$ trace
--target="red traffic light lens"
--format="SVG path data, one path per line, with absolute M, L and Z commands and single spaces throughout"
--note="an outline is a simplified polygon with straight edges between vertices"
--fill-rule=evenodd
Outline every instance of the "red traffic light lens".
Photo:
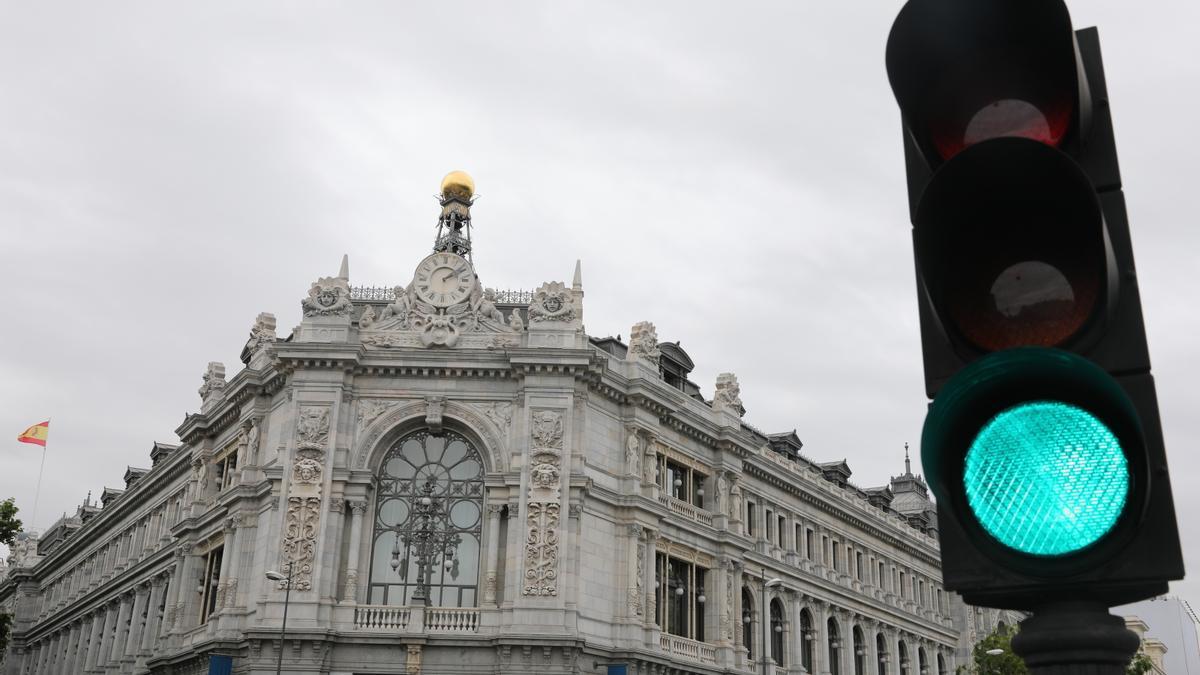
M 966 148 L 986 140 L 1005 137 L 1019 137 L 1034 140 L 1053 147 L 1059 147 L 1070 126 L 1073 108 L 1069 99 L 1045 103 L 1040 106 L 1018 98 L 1006 98 L 997 100 L 984 106 L 972 115 L 963 115 L 956 118 L 937 118 L 931 122 L 930 136 L 941 158 L 947 160 Z
M 948 327 L 977 349 L 991 352 L 1019 346 L 1062 346 L 1081 331 L 1103 301 L 1107 289 L 1108 262 L 1099 203 L 1088 178 L 1071 158 L 1039 142 L 1013 137 L 988 140 L 961 152 L 938 171 L 922 196 L 915 221 L 918 259 L 926 287 Z
M 909 0 L 900 12 L 889 35 L 886 60 L 889 80 L 908 126 L 932 169 L 969 147 L 995 138 L 1014 137 L 1031 139 L 1058 148 L 1074 127 L 1082 101 L 1080 92 L 1073 33 L 1068 10 L 1062 0 Z

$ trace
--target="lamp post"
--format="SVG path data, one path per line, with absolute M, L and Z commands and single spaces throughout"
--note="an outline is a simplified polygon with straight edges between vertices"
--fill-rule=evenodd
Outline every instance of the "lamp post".
M 1001 648 L 994 648 L 986 651 L 985 654 L 992 657 L 1001 655 L 1005 653 L 1005 650 Z M 994 672 L 996 670 L 994 667 L 990 669 Z M 989 658 L 989 666 L 990 664 L 990 660 Z
M 277 662 L 276 675 L 281 675 L 282 671 L 282 664 L 284 640 L 286 635 L 286 626 L 292 583 L 293 563 L 290 561 L 286 563 L 286 576 L 278 571 L 266 571 L 266 578 L 277 582 L 281 581 L 285 582 L 285 603 L 281 626 L 279 647 L 277 655 Z
M 418 572 L 417 583 L 411 599 L 426 606 L 430 604 L 430 585 L 434 566 L 441 562 L 453 578 L 457 579 L 458 569 L 457 550 L 462 538 L 453 528 L 441 497 L 434 494 L 438 487 L 438 480 L 433 476 L 429 476 L 421 487 L 419 496 L 414 500 L 412 513 L 406 521 L 394 529 L 396 535 L 390 565 L 403 579 L 407 579 L 410 548 L 413 552 Z M 404 544 L 404 555 L 401 559 L 400 543 Z
M 762 607 L 763 624 L 761 632 L 762 634 L 762 669 L 763 675 L 767 675 L 768 632 L 767 630 L 768 622 L 768 604 L 766 594 L 766 589 L 780 586 L 783 581 L 779 578 L 774 578 L 767 580 L 765 576 L 765 568 L 760 568 L 760 581 L 762 585 L 762 597 L 761 601 Z

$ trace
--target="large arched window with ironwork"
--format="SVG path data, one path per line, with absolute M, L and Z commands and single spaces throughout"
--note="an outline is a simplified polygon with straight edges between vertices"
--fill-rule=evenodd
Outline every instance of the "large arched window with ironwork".
M 855 675 L 865 675 L 867 654 L 865 641 L 863 633 L 860 627 L 856 625 L 852 628 L 853 642 L 853 653 L 854 671 Z
M 771 631 L 771 654 L 776 665 L 782 667 L 787 666 L 784 657 L 784 610 L 782 602 L 777 598 L 771 601 L 770 607 Z
M 801 662 L 804 669 L 807 673 L 813 673 L 813 643 L 815 639 L 815 633 L 813 629 L 813 622 L 811 614 L 807 608 L 803 608 L 800 613 L 801 643 Z
M 436 434 L 423 430 L 404 435 L 387 450 L 376 476 L 376 500 L 368 602 L 372 604 L 399 605 L 424 604 L 436 606 L 468 607 L 477 605 L 484 482 L 484 468 L 478 451 L 465 436 L 449 430 Z
M 829 663 L 829 672 L 833 675 L 840 675 L 841 671 L 840 666 L 840 656 L 841 640 L 838 622 L 831 616 L 827 622 Z

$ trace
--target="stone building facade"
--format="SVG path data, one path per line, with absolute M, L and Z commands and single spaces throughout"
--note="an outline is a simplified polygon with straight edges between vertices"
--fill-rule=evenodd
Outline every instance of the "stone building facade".
M 284 673 L 602 673 L 609 664 L 626 664 L 628 673 L 814 673 L 838 675 L 946 675 L 957 666 L 964 631 L 953 620 L 955 599 L 941 589 L 935 521 L 922 481 L 910 472 L 877 489 L 854 486 L 847 461 L 815 462 L 804 455 L 796 432 L 765 434 L 746 424 L 736 376 L 720 374 L 710 401 L 688 377 L 693 362 L 677 343 L 659 342 L 652 323 L 634 324 L 629 340 L 589 337 L 584 328 L 584 291 L 578 262 L 571 282 L 546 281 L 533 293 L 498 293 L 481 286 L 470 244 L 473 185 L 455 173 L 443 185 L 438 239 L 407 284 L 390 289 L 351 287 L 345 259 L 338 275 L 317 279 L 302 302 L 303 320 L 287 337 L 278 337 L 271 314 L 257 317 L 236 375 L 211 362 L 203 374 L 199 408 L 178 427 L 179 444 L 154 443 L 148 468 L 127 470 L 123 489 L 110 489 L 41 536 L 25 536 L 14 547 L 0 590 L 0 606 L 14 616 L 4 675 L 152 673 L 273 673 L 280 658 Z

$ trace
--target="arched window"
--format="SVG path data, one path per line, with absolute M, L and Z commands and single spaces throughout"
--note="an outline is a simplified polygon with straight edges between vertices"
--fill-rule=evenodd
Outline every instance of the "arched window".
M 906 644 L 902 639 L 898 643 L 898 649 L 900 673 L 902 675 L 910 675 L 911 671 L 909 667 L 908 651 Z
M 742 611 L 743 633 L 743 643 L 747 650 L 747 659 L 754 660 L 754 624 L 755 620 L 754 603 L 753 597 L 748 588 L 742 587 Z
M 941 653 L 938 653 L 936 658 L 937 662 L 938 675 L 948 675 L 946 664 L 944 657 Z
M 376 500 L 368 602 L 372 604 L 403 605 L 427 603 L 434 606 L 470 607 L 477 605 L 484 471 L 479 452 L 465 436 L 448 430 L 437 435 L 423 429 L 402 437 L 388 449 L 376 476 Z
M 809 673 L 813 673 L 813 642 L 815 639 L 815 634 L 813 629 L 811 612 L 806 608 L 801 610 L 800 618 L 801 630 L 801 662 L 805 671 Z
M 887 668 L 889 655 L 887 649 L 887 643 L 883 633 L 878 633 L 876 637 L 876 649 L 879 666 L 878 675 L 888 675 Z
M 866 665 L 866 649 L 865 642 L 861 628 L 855 625 L 853 629 L 854 669 L 855 675 L 865 675 Z
M 840 633 L 837 621 L 831 617 L 827 623 L 829 639 L 828 640 L 829 661 L 830 671 L 831 675 L 840 675 L 840 652 L 841 642 Z
M 784 642 L 783 638 L 784 634 L 783 616 L 784 616 L 783 606 L 780 600 L 777 598 L 771 601 L 770 608 L 771 654 L 776 664 L 780 666 L 785 666 L 784 655 Z
M 928 665 L 925 648 L 921 647 L 918 647 L 918 659 L 919 673 L 922 675 L 928 675 Z

